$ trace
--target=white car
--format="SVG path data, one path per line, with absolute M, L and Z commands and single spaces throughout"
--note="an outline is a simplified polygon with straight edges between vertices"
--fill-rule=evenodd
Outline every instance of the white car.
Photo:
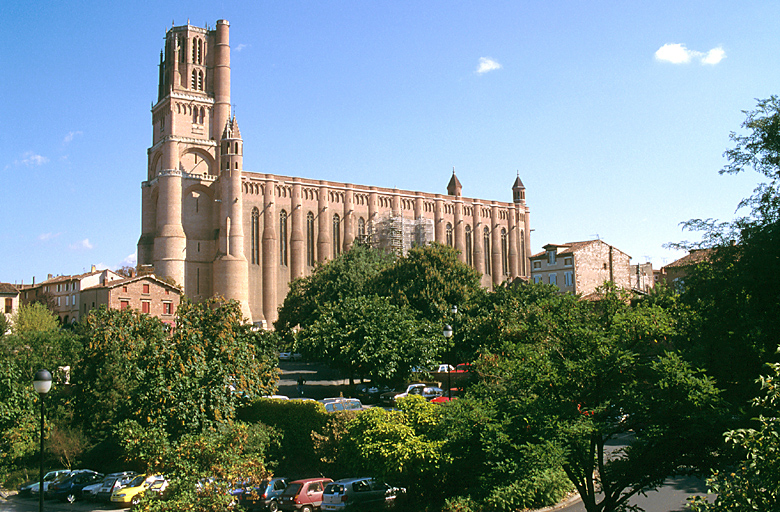
M 58 470 L 54 471 L 50 471 L 44 475 L 44 494 L 48 489 L 49 484 L 55 481 L 63 475 L 70 474 L 71 470 Z M 40 482 L 37 481 L 19 489 L 20 493 L 24 493 L 29 492 L 37 495 L 39 492 Z

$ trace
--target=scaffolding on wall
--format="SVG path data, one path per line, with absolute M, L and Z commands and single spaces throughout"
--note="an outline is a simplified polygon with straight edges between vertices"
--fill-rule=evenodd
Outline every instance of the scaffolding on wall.
M 371 241 L 372 245 L 376 247 L 400 256 L 405 255 L 412 247 L 424 245 L 434 240 L 434 228 L 432 220 L 421 217 L 417 219 L 411 219 L 387 214 L 373 224 Z

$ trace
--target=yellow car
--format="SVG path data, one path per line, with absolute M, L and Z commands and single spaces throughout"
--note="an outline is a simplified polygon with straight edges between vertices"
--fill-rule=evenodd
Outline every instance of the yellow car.
M 113 491 L 110 501 L 121 506 L 131 506 L 137 504 L 146 490 L 150 489 L 154 491 L 161 492 L 168 483 L 163 476 L 157 475 L 146 475 L 142 474 L 137 476 L 124 487 Z

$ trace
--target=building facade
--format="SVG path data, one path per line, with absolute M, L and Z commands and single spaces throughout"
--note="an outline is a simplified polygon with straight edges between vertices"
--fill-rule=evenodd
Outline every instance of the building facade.
M 586 297 L 594 293 L 598 287 L 609 281 L 621 288 L 631 289 L 630 256 L 616 248 L 600 240 L 592 240 L 563 244 L 549 244 L 544 246 L 544 251 L 530 257 L 533 282 L 557 285 L 562 292 L 574 293 Z
M 19 291 L 16 286 L 9 283 L 0 283 L 0 300 L 2 300 L 3 312 L 7 320 L 11 320 L 12 315 L 14 315 L 18 309 L 19 305 Z M 5 333 L 0 332 L 0 336 Z
M 401 251 L 411 243 L 439 242 L 458 248 L 462 260 L 483 274 L 482 284 L 489 288 L 506 280 L 529 276 L 529 213 L 525 198 L 525 189 L 518 175 L 512 186 L 512 203 L 463 197 L 461 184 L 453 172 L 446 195 L 244 171 L 243 142 L 236 118 L 231 114 L 229 23 L 221 19 L 214 30 L 186 25 L 168 29 L 160 59 L 158 98 L 152 109 L 153 138 L 148 153 L 148 173 L 142 184 L 142 231 L 138 244 L 138 264 L 153 266 L 156 275 L 173 279 L 192 300 L 199 301 L 216 294 L 240 301 L 245 317 L 256 323 L 272 324 L 292 280 L 310 274 L 316 264 L 335 257 L 359 239 Z
M 110 270 L 99 270 L 93 265 L 90 272 L 76 275 L 54 276 L 49 274 L 47 280 L 38 284 L 24 285 L 20 286 L 21 303 L 26 304 L 37 301 L 45 302 L 59 318 L 62 324 L 73 323 L 79 321 L 81 305 L 80 296 L 81 291 L 88 288 L 105 284 L 115 280 L 122 280 L 122 276 Z
M 181 301 L 181 292 L 175 287 L 151 275 L 142 275 L 128 278 L 110 281 L 103 284 L 82 290 L 80 294 L 81 316 L 86 315 L 90 310 L 104 305 L 110 309 L 125 309 L 130 308 L 160 318 L 164 323 L 173 324 L 176 311 Z

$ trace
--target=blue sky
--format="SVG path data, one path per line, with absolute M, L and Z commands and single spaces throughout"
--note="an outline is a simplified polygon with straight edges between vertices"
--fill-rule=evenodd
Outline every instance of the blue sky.
M 588 2 L 338 1 L 162 2 L 9 2 L 3 5 L 3 29 L 0 33 L 0 150 L 2 227 L 0 282 L 42 281 L 49 274 L 76 274 L 94 265 L 112 268 L 133 262 L 140 229 L 140 183 L 146 175 L 146 150 L 152 141 L 150 106 L 156 98 L 158 61 L 165 31 L 172 23 L 214 27 L 219 18 L 231 22 L 232 98 L 245 142 L 244 169 L 251 171 L 443 193 L 454 166 L 466 196 L 511 202 L 511 186 L 518 172 L 527 188 L 534 252 L 546 244 L 600 238 L 633 256 L 634 263 L 650 260 L 656 268 L 684 254 L 663 248 L 664 243 L 699 237 L 681 230 L 680 222 L 693 218 L 732 219 L 739 200 L 751 194 L 759 175 L 720 176 L 731 131 L 738 130 L 747 109 L 780 90 L 779 2 Z

